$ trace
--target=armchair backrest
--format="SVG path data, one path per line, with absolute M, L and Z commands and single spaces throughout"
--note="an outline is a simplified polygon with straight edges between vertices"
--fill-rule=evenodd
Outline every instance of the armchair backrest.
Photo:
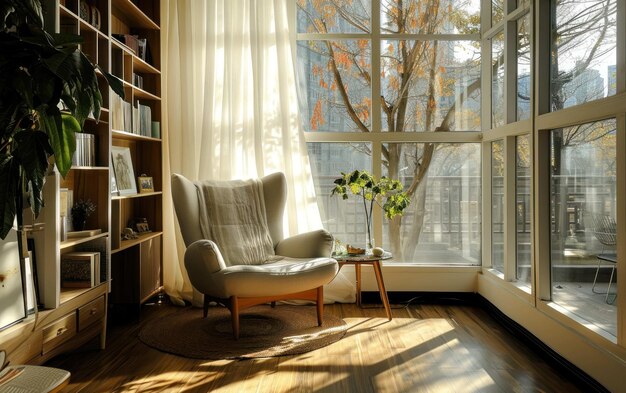
M 203 239 L 202 233 L 200 228 L 198 199 L 196 187 L 192 181 L 179 174 L 173 174 L 171 179 L 172 185 L 172 194 L 175 210 L 184 240 L 187 247 L 195 241 Z M 266 214 L 269 232 L 275 247 L 283 238 L 283 219 L 284 209 L 286 202 L 287 190 L 286 179 L 283 173 L 279 172 L 262 177 L 264 201 L 266 206 Z

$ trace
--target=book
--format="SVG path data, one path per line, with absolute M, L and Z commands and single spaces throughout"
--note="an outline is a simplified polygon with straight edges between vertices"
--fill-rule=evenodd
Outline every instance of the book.
M 61 286 L 67 288 L 90 288 L 100 283 L 100 252 L 70 252 L 62 255 L 61 260 Z

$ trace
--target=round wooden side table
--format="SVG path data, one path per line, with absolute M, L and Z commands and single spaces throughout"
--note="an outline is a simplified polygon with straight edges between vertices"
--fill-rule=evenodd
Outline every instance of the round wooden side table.
M 345 265 L 355 265 L 356 287 L 356 302 L 359 307 L 361 307 L 361 265 L 371 265 L 374 270 L 378 286 L 380 296 L 384 306 L 388 320 L 392 320 L 391 310 L 387 294 L 384 284 L 380 261 L 390 259 L 393 257 L 390 253 L 385 252 L 382 256 L 368 255 L 357 255 L 353 256 L 349 255 L 342 255 L 334 256 L 339 265 L 339 269 Z

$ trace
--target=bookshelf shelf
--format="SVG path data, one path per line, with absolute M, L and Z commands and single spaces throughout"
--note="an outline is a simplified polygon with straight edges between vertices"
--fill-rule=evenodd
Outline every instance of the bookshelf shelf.
M 155 95 L 137 87 L 133 85 L 132 87 L 134 92 L 134 97 L 142 99 L 159 101 L 162 99 L 161 98 Z
M 72 170 L 92 171 L 108 171 L 109 169 L 109 167 L 97 166 L 72 166 L 71 169 Z
M 60 300 L 61 304 L 63 304 L 85 293 L 91 289 L 92 288 L 61 288 L 60 296 Z
M 61 242 L 60 247 L 61 250 L 65 249 L 84 243 L 92 241 L 99 238 L 106 237 L 108 236 L 108 232 L 104 232 L 97 235 L 68 239 L 64 241 Z
M 64 5 L 60 4 L 59 7 L 60 15 L 62 16 L 69 17 L 77 19 L 80 19 L 77 14 L 76 14 L 66 7 Z
M 129 0 L 112 0 L 112 7 L 114 12 L 130 26 L 134 26 L 139 28 L 156 30 L 160 30 L 160 27 L 139 8 Z
M 63 304 L 68 302 L 78 297 L 91 291 L 94 291 L 102 286 L 106 286 L 106 283 L 103 283 L 90 288 L 61 288 L 60 295 L 60 303 Z
M 111 251 L 112 254 L 115 254 L 134 246 L 135 246 L 154 238 L 162 236 L 162 231 L 155 231 L 145 234 L 141 234 L 138 238 L 129 240 L 121 240 L 119 248 L 113 249 Z
M 127 53 L 128 55 L 135 56 L 134 51 L 123 43 L 118 40 L 117 39 L 112 37 L 111 40 L 111 44 L 117 48 Z
M 133 54 L 132 60 L 133 58 L 133 66 L 134 70 L 140 72 L 148 74 L 153 74 L 160 75 L 161 73 L 158 69 L 151 65 L 146 62 L 140 58 L 134 55 Z
M 163 141 L 159 138 L 156 138 L 138 135 L 126 131 L 118 130 L 112 130 L 112 134 L 116 139 L 129 140 L 143 141 L 150 142 L 159 142 Z
M 157 191 L 153 192 L 150 192 L 133 194 L 129 195 L 117 196 L 112 196 L 112 200 L 121 200 L 137 198 L 141 198 L 154 196 L 158 196 L 162 195 L 162 191 Z

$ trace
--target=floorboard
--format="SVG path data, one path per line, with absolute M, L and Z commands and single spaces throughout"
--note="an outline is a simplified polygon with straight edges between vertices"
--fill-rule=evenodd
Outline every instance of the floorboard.
M 236 361 L 231 360 L 211 361 L 188 359 L 160 352 L 144 345 L 136 338 L 141 328 L 157 318 L 167 318 L 177 311 L 176 307 L 166 304 L 144 307 L 139 321 L 110 326 L 106 351 L 96 350 L 96 343 L 81 351 L 60 356 L 50 361 L 48 365 L 66 369 L 72 372 L 71 382 L 64 392 L 347 392 L 554 392 L 558 391 L 577 392 L 582 391 L 556 369 L 503 328 L 480 307 L 469 305 L 433 305 L 419 304 L 406 307 L 394 305 L 392 321 L 387 321 L 383 308 L 359 308 L 352 304 L 327 305 L 324 312 L 342 317 L 350 327 L 345 337 L 332 345 L 308 353 L 295 356 Z

